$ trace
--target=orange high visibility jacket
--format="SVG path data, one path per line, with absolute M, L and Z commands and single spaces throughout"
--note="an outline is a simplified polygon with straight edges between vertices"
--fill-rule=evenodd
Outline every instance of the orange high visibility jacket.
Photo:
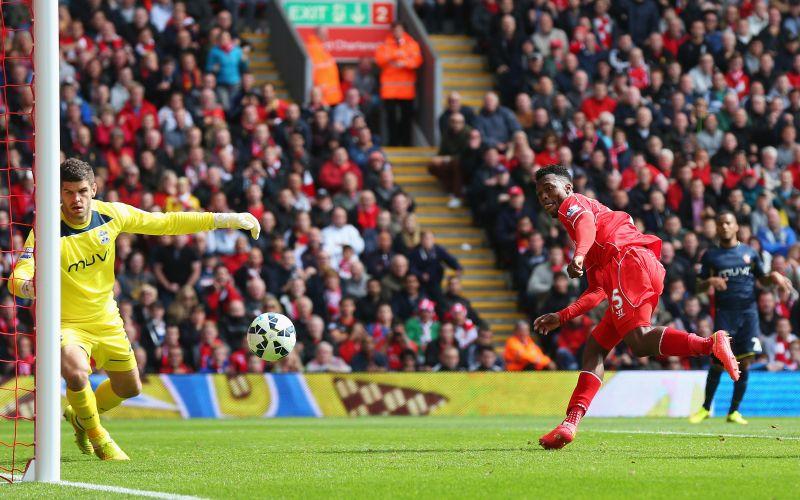
M 380 82 L 381 86 L 380 94 L 382 99 L 412 100 L 415 98 L 416 70 L 423 62 L 419 44 L 405 32 L 399 44 L 392 35 L 387 36 L 385 43 L 379 46 L 376 51 L 375 57 L 377 65 L 381 68 Z
M 313 65 L 313 78 L 314 86 L 320 87 L 322 94 L 322 98 L 324 103 L 331 106 L 338 104 L 343 100 L 343 95 L 340 83 L 340 79 L 338 67 L 335 60 L 325 48 L 321 40 L 314 34 L 310 34 L 306 41 L 306 46 Z
M 506 369 L 509 371 L 519 371 L 524 369 L 528 366 L 533 365 L 537 370 L 541 370 L 549 364 L 551 360 L 539 347 L 532 338 L 528 337 L 521 339 L 516 336 L 511 336 L 506 343 L 504 353 L 504 359 L 506 363 Z

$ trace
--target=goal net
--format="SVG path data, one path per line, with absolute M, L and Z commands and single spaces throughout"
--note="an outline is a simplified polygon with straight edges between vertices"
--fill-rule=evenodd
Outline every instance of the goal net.
M 35 181 L 33 173 L 34 149 L 34 117 L 33 56 L 34 52 L 31 2 L 17 1 L 1 1 L 0 78 L 2 89 L 0 96 L 0 198 L 0 268 L 2 272 L 2 286 L 0 290 L 0 397 L 0 476 L 7 480 L 18 478 L 33 455 L 35 402 L 34 384 L 35 364 L 35 348 L 34 335 L 35 313 L 31 301 L 16 299 L 9 293 L 7 284 L 17 260 L 33 256 L 24 247 L 24 242 L 34 223 L 34 197 Z
M 60 428 L 59 423 L 60 363 L 58 337 L 60 326 L 60 251 L 58 185 L 59 141 L 59 92 L 58 3 L 51 0 L 0 0 L 0 478 L 11 483 L 22 478 L 56 482 L 60 477 Z M 33 258 L 36 254 L 36 302 L 12 296 L 7 284 L 14 276 L 14 266 L 22 259 Z M 25 241 L 30 231 L 35 231 L 37 249 L 25 248 Z M 34 457 L 36 465 L 25 472 Z

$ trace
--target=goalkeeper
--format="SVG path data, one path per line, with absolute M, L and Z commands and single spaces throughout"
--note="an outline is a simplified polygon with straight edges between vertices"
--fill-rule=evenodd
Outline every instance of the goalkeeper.
M 167 235 L 188 234 L 219 228 L 232 228 L 250 231 L 253 238 L 258 238 L 261 229 L 257 219 L 250 214 L 194 213 L 148 213 L 122 203 L 109 203 L 93 199 L 97 190 L 92 167 L 84 161 L 72 158 L 61 163 L 61 263 L 62 297 L 61 352 L 62 375 L 66 382 L 66 396 L 69 403 L 63 415 L 74 427 L 77 445 L 84 454 L 96 454 L 101 460 L 125 460 L 129 459 L 100 424 L 99 415 L 120 405 L 125 399 L 137 396 L 142 389 L 131 345 L 126 335 L 113 293 L 116 236 L 124 232 L 151 235 Z M 34 298 L 34 236 L 31 232 L 9 282 L 9 286 L 15 297 Z M 109 377 L 93 392 L 89 383 L 90 359 L 94 360 L 96 368 L 105 370 Z

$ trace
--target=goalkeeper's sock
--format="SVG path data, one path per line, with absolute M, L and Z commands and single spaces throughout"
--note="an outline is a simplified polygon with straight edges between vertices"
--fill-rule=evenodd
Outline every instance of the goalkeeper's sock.
M 120 405 L 125 400 L 115 393 L 111 385 L 110 379 L 107 379 L 99 385 L 95 391 L 96 402 L 99 413 L 104 413 Z
M 100 424 L 95 395 L 88 383 L 84 388 L 78 391 L 73 391 L 68 388 L 66 391 L 66 397 L 73 409 L 77 417 L 77 424 L 86 431 L 91 440 L 100 435 L 99 431 L 103 430 Z
M 601 378 L 592 372 L 582 371 L 579 374 L 578 381 L 568 404 L 567 411 L 567 419 L 564 421 L 577 426 L 583 416 L 587 411 L 592 401 L 602 384 Z
M 713 337 L 704 338 L 691 333 L 667 327 L 662 334 L 660 345 L 660 354 L 666 356 L 692 356 L 711 355 L 713 344 Z

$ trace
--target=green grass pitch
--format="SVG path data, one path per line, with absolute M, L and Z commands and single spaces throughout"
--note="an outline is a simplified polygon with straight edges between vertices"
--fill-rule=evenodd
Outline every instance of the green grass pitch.
M 543 451 L 536 445 L 537 437 L 558 422 L 557 418 L 470 417 L 400 418 L 149 421 L 112 421 L 106 427 L 133 459 L 128 463 L 105 463 L 80 454 L 71 439 L 71 430 L 64 426 L 62 479 L 66 480 L 212 498 L 705 498 L 798 498 L 800 494 L 800 419 L 753 419 L 747 427 L 734 426 L 716 418 L 695 426 L 678 419 L 585 419 L 575 443 L 560 451 Z M 0 497 L 27 498 L 121 498 L 125 496 L 52 485 L 20 484 L 0 486 Z

